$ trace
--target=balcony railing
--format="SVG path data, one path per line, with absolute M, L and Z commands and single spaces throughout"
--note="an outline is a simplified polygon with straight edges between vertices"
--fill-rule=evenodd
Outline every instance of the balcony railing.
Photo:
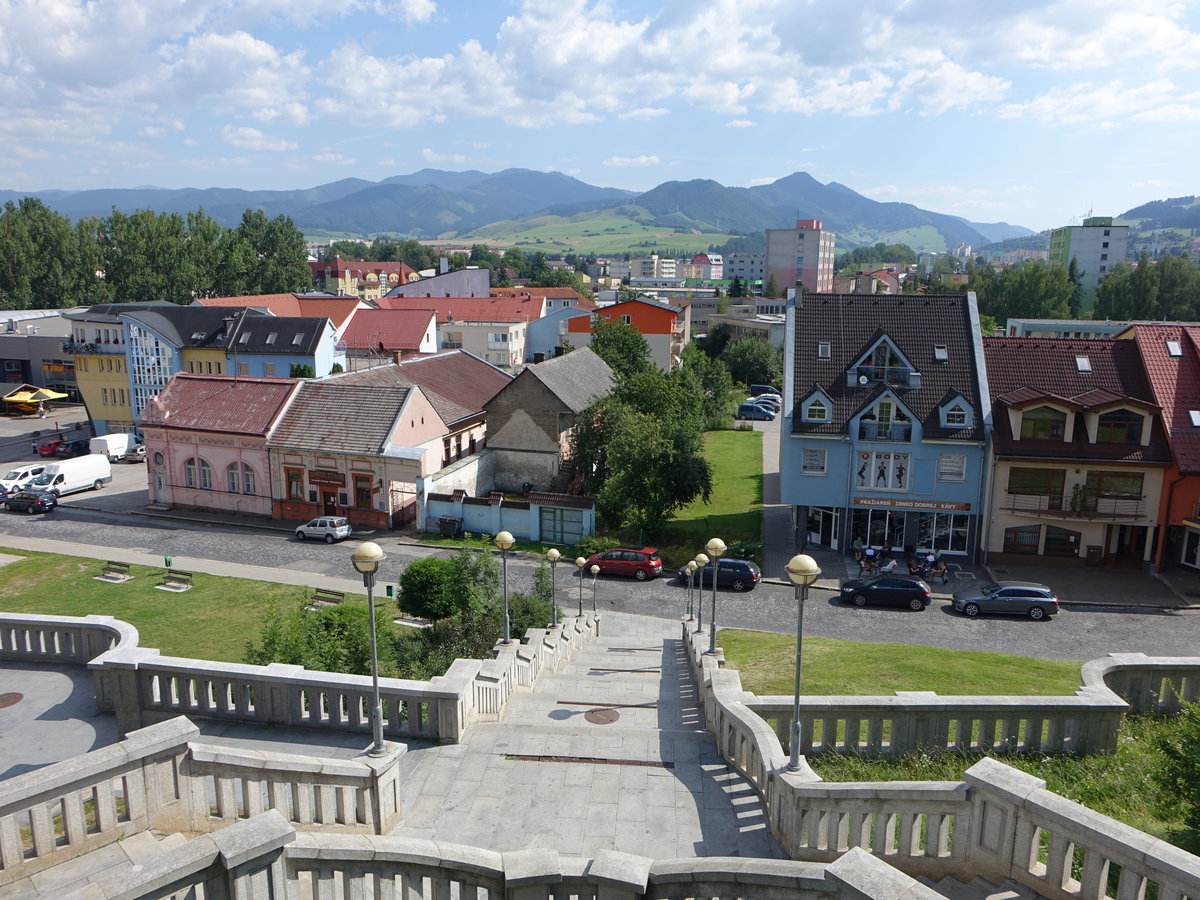
M 847 385 L 852 386 L 863 386 L 880 382 L 899 387 L 919 388 L 921 381 L 921 373 L 907 367 L 863 365 L 847 369 Z
M 442 349 L 461 349 L 463 345 L 461 341 L 454 341 L 442 340 L 441 345 Z
M 911 423 L 861 421 L 859 427 L 858 440 L 906 442 L 911 440 L 912 427 Z
M 1003 510 L 1015 512 L 1046 515 L 1058 518 L 1120 519 L 1144 517 L 1145 513 L 1144 496 L 1132 497 L 1099 497 L 1088 495 L 1067 498 L 1062 494 L 1017 494 L 1005 493 L 1001 506 Z

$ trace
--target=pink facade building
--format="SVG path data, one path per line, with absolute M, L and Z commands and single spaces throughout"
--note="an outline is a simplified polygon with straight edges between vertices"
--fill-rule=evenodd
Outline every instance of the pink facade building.
M 767 229 L 765 233 L 765 280 L 774 275 L 779 288 L 784 291 L 800 284 L 806 292 L 828 293 L 833 291 L 835 233 L 823 229 L 821 221 L 797 219 L 793 229 Z

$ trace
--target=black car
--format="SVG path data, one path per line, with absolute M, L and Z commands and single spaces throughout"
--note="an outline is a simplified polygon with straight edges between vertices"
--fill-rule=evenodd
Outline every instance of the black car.
M 905 606 L 916 611 L 924 610 L 931 601 L 931 590 L 927 583 L 918 577 L 894 575 L 881 575 L 879 576 L 850 580 L 843 583 L 840 595 L 843 601 L 850 602 L 859 607 L 870 605 Z
M 55 456 L 62 458 L 72 458 L 89 454 L 90 450 L 90 444 L 89 440 L 84 439 L 82 440 L 64 441 L 55 449 Z
M 32 514 L 39 512 L 47 512 L 55 508 L 58 504 L 56 495 L 50 491 L 26 489 L 8 495 L 7 506 L 10 511 Z
M 749 560 L 727 559 L 720 559 L 717 577 L 717 586 L 724 588 L 730 588 L 737 592 L 752 590 L 761 580 L 761 571 L 755 563 Z M 697 569 L 693 577 L 695 586 L 709 588 L 712 584 L 712 562 L 710 561 L 701 570 Z M 688 579 L 686 566 L 679 569 L 677 574 L 680 581 L 686 583 Z

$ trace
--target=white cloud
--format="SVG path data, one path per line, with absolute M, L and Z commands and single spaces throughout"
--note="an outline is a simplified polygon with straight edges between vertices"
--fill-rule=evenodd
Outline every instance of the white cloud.
M 726 127 L 745 128 L 755 127 L 757 123 L 753 120 L 747 119 L 734 119 L 736 120 L 731 120 L 726 123 Z
M 642 155 L 635 157 L 612 156 L 602 162 L 602 165 L 617 167 L 640 167 L 661 165 L 661 159 L 656 155 Z
M 295 150 L 298 145 L 294 142 L 282 138 L 269 136 L 252 127 L 225 125 L 222 130 L 221 136 L 227 143 L 242 149 L 258 151 L 286 151 Z
M 1136 116 L 1160 105 L 1174 92 L 1174 85 L 1168 78 L 1126 88 L 1121 80 L 1114 80 L 1102 85 L 1089 82 L 1048 90 L 1023 103 L 1006 104 L 1000 108 L 999 115 L 1004 118 L 1029 117 L 1045 123 L 1068 124 L 1111 121 Z
M 318 163 L 324 164 L 343 165 L 348 166 L 357 165 L 358 160 L 353 158 L 347 157 L 339 153 L 326 151 L 312 156 L 312 160 Z
M 660 117 L 669 114 L 670 110 L 660 107 L 639 107 L 620 113 L 618 117 L 625 120 L 644 121 Z
M 433 163 L 441 163 L 448 162 L 462 164 L 467 162 L 467 157 L 460 154 L 451 154 L 439 152 L 429 148 L 425 148 L 420 151 L 420 157 L 423 161 Z
M 1132 184 L 1131 187 L 1136 188 L 1161 187 L 1168 186 L 1171 182 L 1164 179 L 1149 179 L 1147 180 L 1139 181 Z

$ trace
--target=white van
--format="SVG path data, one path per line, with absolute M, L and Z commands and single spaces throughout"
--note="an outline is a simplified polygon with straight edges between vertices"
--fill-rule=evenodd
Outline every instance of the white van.
M 31 487 L 49 491 L 59 496 L 88 489 L 100 489 L 103 485 L 112 482 L 111 466 L 107 457 L 102 454 L 90 454 L 47 464 L 44 471 L 32 481 Z
M 89 452 L 93 454 L 104 454 L 112 462 L 120 461 L 127 457 L 138 443 L 136 435 L 130 433 L 120 432 L 98 436 L 91 439 L 89 443 Z
M 23 488 L 44 471 L 46 464 L 42 463 L 19 464 L 6 473 L 0 480 L 0 487 L 6 493 L 12 493 Z

